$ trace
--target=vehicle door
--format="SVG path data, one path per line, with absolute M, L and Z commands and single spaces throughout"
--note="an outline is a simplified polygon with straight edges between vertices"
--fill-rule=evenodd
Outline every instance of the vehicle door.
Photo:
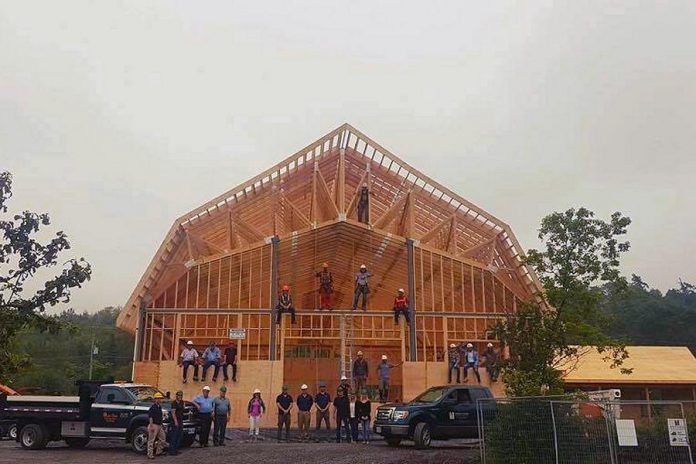
M 478 433 L 477 426 L 477 419 L 476 406 L 472 397 L 472 393 L 471 389 L 462 388 L 455 390 L 456 396 L 456 403 L 451 408 L 450 413 L 454 422 L 454 428 L 453 432 L 456 437 L 465 437 L 472 436 Z
M 103 387 L 98 391 L 95 401 L 92 405 L 90 415 L 91 436 L 120 436 L 124 434 L 128 426 L 129 421 L 134 409 L 131 398 L 122 389 L 115 387 Z
M 456 436 L 457 431 L 456 427 L 455 412 L 458 400 L 457 390 L 453 389 L 446 394 L 440 403 L 437 412 L 437 435 L 446 438 Z

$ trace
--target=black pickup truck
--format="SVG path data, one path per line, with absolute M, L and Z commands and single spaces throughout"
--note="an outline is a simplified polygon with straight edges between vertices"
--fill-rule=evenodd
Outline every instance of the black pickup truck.
M 445 440 L 455 438 L 478 438 L 478 428 L 476 404 L 477 399 L 492 398 L 492 394 L 487 387 L 463 385 L 450 385 L 430 388 L 408 403 L 385 404 L 377 409 L 373 429 L 376 434 L 382 435 L 390 446 L 398 446 L 404 439 L 413 440 L 417 448 L 428 448 L 433 440 Z
M 160 390 L 149 385 L 129 383 L 78 382 L 80 396 L 10 396 L 0 395 L 0 420 L 14 421 L 17 425 L 17 440 L 24 449 L 42 449 L 51 441 L 65 440 L 68 446 L 77 448 L 86 446 L 91 439 L 106 438 L 117 438 L 129 443 L 134 451 L 141 453 L 146 452 L 147 442 L 147 413 L 153 402 L 153 395 Z M 184 416 L 182 446 L 190 446 L 194 441 L 199 428 L 198 411 L 194 404 L 186 402 Z M 168 398 L 162 402 L 165 428 L 169 426 L 171 403 Z

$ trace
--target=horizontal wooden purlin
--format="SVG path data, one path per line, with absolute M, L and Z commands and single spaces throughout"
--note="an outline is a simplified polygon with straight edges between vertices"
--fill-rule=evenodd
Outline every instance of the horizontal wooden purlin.
M 487 266 L 485 264 L 470 258 L 464 257 L 459 254 L 453 254 L 444 250 L 431 246 L 427 244 L 418 243 L 415 248 L 421 248 L 424 250 L 461 262 L 482 270 L 487 270 Z
M 215 308 L 193 308 L 189 309 L 175 308 L 146 308 L 146 314 L 190 314 L 200 315 L 213 314 L 217 315 L 252 314 L 271 314 L 274 310 L 270 309 L 238 308 L 231 309 Z M 339 315 L 343 316 L 352 315 L 356 317 L 363 316 L 367 317 L 374 316 L 386 316 L 393 317 L 394 314 L 392 310 L 384 311 L 369 310 L 365 312 L 359 310 L 353 311 L 349 309 L 335 309 L 331 311 L 327 310 L 303 309 L 296 309 L 296 316 L 303 315 L 326 316 Z M 462 319 L 481 318 L 502 318 L 509 317 L 511 314 L 496 312 L 479 312 L 475 313 L 471 312 L 465 313 L 442 311 L 416 311 L 416 317 L 425 316 L 449 317 Z

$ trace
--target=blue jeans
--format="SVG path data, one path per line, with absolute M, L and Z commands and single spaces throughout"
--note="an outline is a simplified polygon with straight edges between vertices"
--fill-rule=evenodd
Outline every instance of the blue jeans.
M 463 368 L 464 372 L 464 377 L 465 381 L 467 379 L 467 375 L 469 368 L 473 369 L 477 379 L 480 384 L 481 380 L 478 366 L 473 363 L 465 363 Z
M 180 446 L 181 439 L 183 434 L 183 427 L 180 425 L 176 426 L 172 423 L 169 429 L 169 436 L 168 440 L 169 444 L 169 454 L 172 455 L 177 453 Z
M 352 309 L 357 309 L 358 303 L 362 294 L 362 305 L 361 307 L 364 312 L 366 309 L 369 291 L 368 285 L 357 285 L 355 289 L 354 294 Z
M 336 440 L 339 444 L 341 440 L 341 431 L 342 425 L 345 430 L 347 440 L 350 444 L 352 435 L 351 426 L 349 417 L 342 417 L 337 415 L 337 419 L 336 420 L 337 424 L 336 431 Z
M 213 381 L 217 379 L 219 372 L 220 367 L 219 362 L 220 361 L 212 361 L 206 360 L 204 363 L 202 373 L 202 380 L 204 381 L 206 377 L 207 371 L 209 367 L 214 366 Z
M 371 436 L 370 435 L 370 420 L 368 419 L 361 419 L 360 421 L 362 430 L 363 438 L 364 441 L 369 441 Z

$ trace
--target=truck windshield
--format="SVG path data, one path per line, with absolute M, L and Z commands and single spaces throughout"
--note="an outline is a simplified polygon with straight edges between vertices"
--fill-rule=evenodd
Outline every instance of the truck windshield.
M 138 386 L 136 387 L 128 387 L 127 390 L 131 392 L 139 401 L 144 401 L 153 399 L 156 392 L 162 393 L 157 388 L 150 386 Z
M 412 402 L 424 402 L 429 403 L 438 401 L 444 394 L 447 388 L 440 387 L 436 387 L 428 390 L 423 393 L 414 399 Z

